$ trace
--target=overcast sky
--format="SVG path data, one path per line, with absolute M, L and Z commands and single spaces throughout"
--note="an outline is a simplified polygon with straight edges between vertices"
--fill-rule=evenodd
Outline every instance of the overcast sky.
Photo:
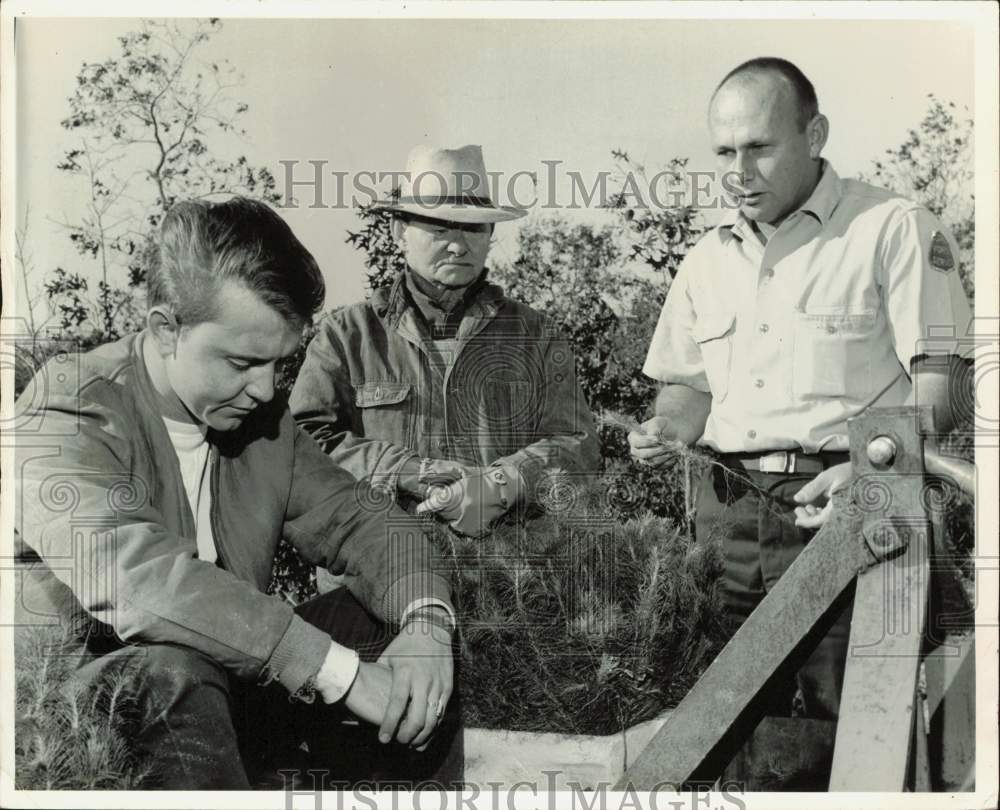
M 205 58 L 228 58 L 245 76 L 238 97 L 250 105 L 244 121 L 250 140 L 238 147 L 254 162 L 268 166 L 282 178 L 281 159 L 302 162 L 301 177 L 309 177 L 308 160 L 326 160 L 331 171 L 402 171 L 409 147 L 422 142 L 449 146 L 482 143 L 489 170 L 544 172 L 543 160 L 561 160 L 560 172 L 577 171 L 590 178 L 612 167 L 610 149 L 622 147 L 653 170 L 673 156 L 690 157 L 692 169 L 711 169 L 704 114 L 712 88 L 732 66 L 757 55 L 777 55 L 793 60 L 811 77 L 832 127 L 826 155 L 843 176 L 867 170 L 885 148 L 898 144 L 926 111 L 929 93 L 974 110 L 974 30 L 968 23 L 928 21 L 553 20 L 226 20 Z M 17 33 L 18 105 L 18 215 L 31 205 L 30 246 L 40 277 L 60 263 L 69 269 L 88 269 L 53 222 L 80 209 L 83 188 L 54 166 L 72 140 L 60 126 L 81 62 L 106 59 L 117 52 L 116 36 L 136 26 L 135 19 L 31 19 L 19 21 Z M 322 267 L 328 282 L 328 307 L 363 297 L 363 256 L 344 244 L 347 229 L 357 222 L 351 210 L 297 210 L 284 215 Z M 510 224 L 495 250 L 508 256 L 516 226 Z

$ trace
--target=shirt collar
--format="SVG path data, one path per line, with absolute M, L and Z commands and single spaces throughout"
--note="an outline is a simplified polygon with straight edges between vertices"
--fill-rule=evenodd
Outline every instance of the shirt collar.
M 821 224 L 825 225 L 842 197 L 841 183 L 839 177 L 829 162 L 823 159 L 820 180 L 810 196 L 799 209 L 812 214 L 819 220 Z
M 822 159 L 820 179 L 810 196 L 797 210 L 812 214 L 824 226 L 842 197 L 840 178 L 827 160 Z M 745 239 L 751 227 L 749 222 L 738 208 L 729 210 L 717 226 L 721 234 L 734 235 L 741 239 Z

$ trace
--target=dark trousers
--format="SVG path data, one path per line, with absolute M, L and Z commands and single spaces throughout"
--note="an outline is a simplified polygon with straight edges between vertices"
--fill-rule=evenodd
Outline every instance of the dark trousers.
M 814 475 L 764 473 L 749 471 L 737 464 L 726 470 L 714 465 L 700 478 L 696 498 L 696 534 L 699 539 L 719 539 L 724 554 L 723 597 L 727 613 L 734 630 L 741 625 L 793 562 L 815 532 L 795 526 L 793 495 Z M 801 711 L 804 716 L 820 719 L 835 719 L 838 715 L 849 637 L 853 592 L 851 587 L 834 603 L 797 651 L 796 655 L 777 676 L 763 697 L 766 714 L 787 716 L 791 713 L 796 681 L 803 703 Z
M 313 704 L 289 699 L 288 691 L 278 684 L 262 686 L 232 678 L 217 662 L 191 648 L 168 644 L 141 644 L 121 647 L 86 659 L 74 678 L 86 683 L 126 666 L 138 688 L 140 716 L 130 745 L 151 766 L 150 787 L 165 789 L 247 789 L 257 787 L 310 789 L 392 781 L 404 786 L 432 779 L 446 784 L 461 779 L 462 755 L 456 696 L 452 698 L 444 718 L 428 749 L 419 753 L 397 744 L 379 744 L 376 726 L 354 721 L 342 704 L 325 705 L 318 693 Z M 339 588 L 296 607 L 296 612 L 344 646 L 357 650 L 363 661 L 375 661 L 392 639 L 392 634 L 365 611 L 346 588 Z

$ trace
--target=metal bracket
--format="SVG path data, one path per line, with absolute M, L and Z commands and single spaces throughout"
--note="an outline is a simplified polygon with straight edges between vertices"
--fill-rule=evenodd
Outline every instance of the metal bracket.
M 902 554 L 907 549 L 915 521 L 922 524 L 926 519 L 926 508 L 922 500 L 924 473 L 924 437 L 933 433 L 933 414 L 931 406 L 874 409 L 848 421 L 851 459 L 854 476 L 851 488 L 851 507 L 862 512 L 861 537 L 874 565 Z

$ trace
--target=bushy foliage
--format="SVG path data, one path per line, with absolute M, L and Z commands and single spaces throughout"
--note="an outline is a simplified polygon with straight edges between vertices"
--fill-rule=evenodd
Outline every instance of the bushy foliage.
M 674 279 L 682 260 L 704 231 L 701 214 L 694 206 L 683 203 L 688 199 L 688 186 L 686 174 L 688 159 L 675 157 L 651 179 L 644 165 L 632 159 L 626 151 L 618 149 L 612 151 L 619 188 L 609 199 L 607 207 L 617 213 L 620 232 L 626 245 L 626 257 L 669 279 Z
M 656 390 L 653 382 L 641 374 L 641 366 L 662 297 L 662 288 L 621 266 L 614 225 L 572 224 L 556 216 L 528 220 L 518 232 L 518 254 L 512 263 L 495 263 L 492 274 L 511 298 L 526 303 L 549 316 L 572 344 L 575 357 L 577 378 L 592 409 L 634 413 L 644 411 Z
M 345 241 L 365 254 L 366 276 L 366 284 L 369 295 L 376 290 L 391 286 L 398 273 L 405 269 L 405 260 L 391 234 L 391 215 L 387 212 L 369 205 L 360 207 L 357 212 L 362 225 L 358 231 L 349 231 Z
M 917 127 L 909 129 L 906 139 L 898 146 L 887 149 L 883 157 L 875 162 L 873 171 L 862 178 L 874 184 L 888 188 L 925 206 L 950 229 L 959 247 L 958 270 L 967 294 L 974 299 L 975 200 L 974 195 L 974 124 L 967 110 L 960 111 L 954 102 L 945 102 L 929 93 L 930 103 L 924 117 Z
M 167 210 L 178 200 L 239 193 L 274 203 L 280 200 L 271 171 L 253 165 L 242 155 L 229 160 L 218 157 L 222 142 L 242 139 L 246 134 L 239 122 L 249 107 L 231 95 L 242 79 L 229 62 L 212 58 L 210 40 L 222 28 L 219 20 L 142 20 L 137 29 L 118 37 L 119 51 L 113 58 L 82 64 L 63 125 L 74 141 L 56 167 L 83 182 L 87 203 L 63 225 L 78 255 L 97 264 L 99 279 L 92 287 L 91 272 L 56 269 L 44 289 L 62 334 L 97 334 L 109 341 L 142 327 L 142 288 L 153 248 L 152 236 Z

